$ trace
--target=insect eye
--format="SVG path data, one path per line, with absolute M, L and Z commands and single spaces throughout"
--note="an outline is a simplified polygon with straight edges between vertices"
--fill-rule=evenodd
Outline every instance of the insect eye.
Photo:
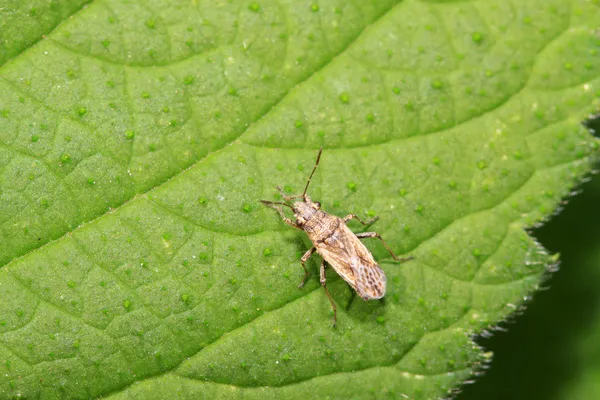
M 314 203 L 317 209 L 320 209 L 321 208 L 321 204 L 320 202 L 316 202 Z

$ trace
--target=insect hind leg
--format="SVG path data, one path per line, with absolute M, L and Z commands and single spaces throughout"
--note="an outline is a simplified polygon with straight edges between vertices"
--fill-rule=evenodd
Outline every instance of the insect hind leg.
M 326 285 L 326 267 L 325 260 L 323 260 L 321 264 L 320 271 L 320 282 L 323 287 L 324 288 L 332 307 L 334 315 L 333 318 L 333 325 L 334 329 L 336 327 L 337 317 L 337 308 L 329 291 Z
M 414 257 L 399 258 L 391 249 L 383 239 L 379 233 L 375 232 L 361 232 L 363 233 L 358 233 L 357 232 L 356 237 L 360 239 L 368 238 L 372 238 L 374 237 L 379 239 L 390 254 L 393 258 L 395 260 L 401 262 L 405 262 L 414 259 Z

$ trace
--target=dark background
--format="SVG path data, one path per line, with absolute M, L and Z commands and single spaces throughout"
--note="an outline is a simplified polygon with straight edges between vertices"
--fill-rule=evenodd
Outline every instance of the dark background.
M 462 393 L 457 396 L 457 400 L 538 399 L 551 400 L 566 399 L 565 388 L 573 385 L 584 372 L 589 357 L 582 356 L 581 343 L 594 338 L 594 326 L 599 326 L 600 314 L 600 174 L 596 174 L 579 188 L 582 193 L 570 199 L 564 210 L 541 228 L 531 232 L 552 253 L 559 252 L 561 256 L 560 268 L 545 285 L 550 289 L 536 293 L 524 312 L 501 324 L 508 331 L 495 333 L 490 339 L 480 338 L 476 341 L 487 350 L 493 351 L 494 357 L 489 369 L 474 384 L 463 387 Z M 600 115 L 586 124 L 599 136 L 600 130 Z M 596 341 L 600 346 L 600 330 Z

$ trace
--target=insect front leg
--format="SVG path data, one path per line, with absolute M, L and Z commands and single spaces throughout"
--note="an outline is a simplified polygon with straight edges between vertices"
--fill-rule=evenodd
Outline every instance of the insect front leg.
M 302 288 L 305 284 L 309 276 L 308 270 L 307 269 L 305 265 L 305 263 L 312 255 L 316 251 L 316 247 L 313 247 L 305 253 L 302 257 L 301 260 L 301 264 L 305 272 L 305 276 L 303 280 L 299 285 L 298 288 Z
M 277 186 L 277 188 L 281 195 L 284 200 L 287 201 L 298 198 L 303 198 L 303 195 L 290 195 L 288 196 L 280 186 Z
M 366 222 L 360 219 L 357 215 L 353 214 L 350 214 L 345 217 L 341 220 L 345 223 L 350 220 L 353 219 L 354 219 L 358 220 L 361 224 L 365 225 L 369 225 L 379 220 L 379 217 L 377 216 L 367 221 Z
M 286 217 L 281 207 L 276 205 L 272 202 L 264 200 L 261 200 L 261 202 L 271 208 L 275 209 L 279 214 L 282 220 L 287 224 L 298 229 L 302 229 L 301 227 L 297 225 L 294 221 Z
M 334 314 L 333 321 L 333 325 L 334 329 L 336 327 L 337 315 L 337 308 L 327 287 L 326 286 L 326 267 L 325 260 L 322 260 L 321 266 L 320 269 L 320 282 L 323 287 L 324 288 L 332 307 Z
M 414 257 L 400 258 L 393 253 L 393 252 L 387 244 L 383 239 L 379 233 L 375 232 L 361 232 L 363 233 L 358 233 L 357 232 L 356 237 L 360 239 L 367 238 L 372 238 L 374 237 L 379 239 L 390 254 L 393 258 L 395 260 L 401 262 L 405 262 L 414 259 Z

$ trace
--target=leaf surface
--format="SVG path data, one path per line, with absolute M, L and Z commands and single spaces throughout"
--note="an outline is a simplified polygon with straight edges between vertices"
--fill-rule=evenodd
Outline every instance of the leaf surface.
M 12 58 L 17 56 L 42 38 L 66 18 L 73 14 L 90 0 L 55 0 L 51 1 L 35 0 L 24 2 L 16 0 L 4 0 L 0 9 L 0 66 Z
M 465 387 L 458 400 L 480 399 L 499 400 L 509 397 L 516 400 L 539 398 L 560 400 L 597 398 L 600 394 L 596 378 L 600 376 L 598 332 L 600 325 L 598 306 L 600 299 L 598 288 L 600 281 L 600 249 L 598 242 L 600 235 L 600 225 L 588 222 L 600 219 L 600 175 L 595 175 L 578 189 L 584 193 L 572 198 L 561 213 L 540 229 L 536 229 L 535 236 L 548 249 L 560 251 L 561 259 L 560 270 L 544 285 L 552 289 L 535 294 L 535 299 L 524 314 L 513 319 L 516 324 L 503 324 L 508 330 L 480 342 L 495 354 L 492 368 L 476 383 Z M 600 117 L 586 122 L 592 131 L 600 132 Z M 512 385 L 503 385 L 509 381 Z
M 554 260 L 523 229 L 547 217 L 590 169 L 599 145 L 579 122 L 598 107 L 600 76 L 598 26 L 600 7 L 587 1 L 437 1 L 305 3 L 291 0 L 251 2 L 96 2 L 76 13 L 35 45 L 0 67 L 1 200 L 0 205 L 0 353 L 3 396 L 82 398 L 112 395 L 125 398 L 206 397 L 375 397 L 379 394 L 425 399 L 444 396 L 472 375 L 487 358 L 467 336 L 500 322 L 534 291 Z M 338 329 L 332 329 L 329 303 L 319 284 L 316 258 L 308 264 L 313 277 L 301 291 L 296 287 L 303 275 L 298 259 L 310 244 L 302 232 L 292 230 L 258 200 L 277 198 L 277 184 L 290 192 L 301 192 L 319 146 L 326 148 L 309 192 L 329 213 L 382 217 L 371 229 L 379 231 L 397 253 L 415 255 L 415 260 L 403 265 L 392 263 L 380 243 L 367 243 L 389 277 L 386 300 L 367 303 L 353 298 L 347 285 L 330 272 L 328 285 L 339 308 Z

